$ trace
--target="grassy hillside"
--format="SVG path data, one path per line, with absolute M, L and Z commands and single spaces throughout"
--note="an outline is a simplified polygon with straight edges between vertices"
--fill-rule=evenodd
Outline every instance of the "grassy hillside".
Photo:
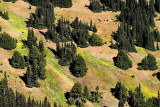
M 109 107 L 117 107 L 118 102 L 111 94 L 110 89 L 114 87 L 117 81 L 121 81 L 129 89 L 133 89 L 140 84 L 142 85 L 142 89 L 146 98 L 152 97 L 153 96 L 157 96 L 157 92 L 160 88 L 160 83 L 156 77 L 152 77 L 152 74 L 159 71 L 160 69 L 154 71 L 138 71 L 136 64 L 140 62 L 143 57 L 150 53 L 156 56 L 158 62 L 158 66 L 160 66 L 160 51 L 155 52 L 151 52 L 144 49 L 140 47 L 136 47 L 137 53 L 128 53 L 133 62 L 133 68 L 126 71 L 120 69 L 114 66 L 113 59 L 117 54 L 119 52 L 116 50 L 108 48 L 111 33 L 117 29 L 118 23 L 114 21 L 116 20 L 115 16 L 120 13 L 107 12 L 97 13 L 92 13 L 85 5 L 89 5 L 89 0 L 73 0 L 73 7 L 68 9 L 59 8 L 55 8 L 56 19 L 62 16 L 70 20 L 74 20 L 77 15 L 82 21 L 87 22 L 93 21 L 97 26 L 98 30 L 98 34 L 108 43 L 103 46 L 99 47 L 89 47 L 84 49 L 78 48 L 78 54 L 81 54 L 85 59 L 87 63 L 88 71 L 87 75 L 82 78 L 74 78 L 69 71 L 69 66 L 63 67 L 57 64 L 58 60 L 55 57 L 51 50 L 46 47 L 49 47 L 54 49 L 56 48 L 55 44 L 49 41 L 45 41 L 44 37 L 38 30 L 34 29 L 36 35 L 39 39 L 43 39 L 45 42 L 45 48 L 47 55 L 46 60 L 47 58 L 47 65 L 46 69 L 47 69 L 46 77 L 47 77 L 45 81 L 39 81 L 42 87 L 38 88 L 27 88 L 24 83 L 20 78 L 26 70 L 21 70 L 12 68 L 9 64 L 8 60 L 12 55 L 14 51 L 7 51 L 3 49 L 0 49 L 1 53 L 0 54 L 0 70 L 6 71 L 9 76 L 8 78 L 10 87 L 12 87 L 15 91 L 16 89 L 20 92 L 23 93 L 27 96 L 31 95 L 33 97 L 37 100 L 45 96 L 49 97 L 49 99 L 52 103 L 55 101 L 65 105 L 66 107 L 66 101 L 64 95 L 65 92 L 69 91 L 72 87 L 74 82 L 78 81 L 84 85 L 88 85 L 89 90 L 93 90 L 99 84 L 101 94 L 103 95 L 103 99 L 100 101 L 100 105 L 96 104 L 87 103 L 87 107 L 95 106 L 96 107 L 100 106 L 105 105 Z M 10 35 L 18 40 L 17 48 L 15 50 L 18 50 L 21 54 L 26 55 L 28 54 L 28 50 L 21 40 L 26 40 L 28 31 L 25 22 L 29 16 L 30 13 L 35 11 L 35 7 L 33 5 L 31 10 L 28 10 L 29 4 L 19 0 L 15 4 L 9 3 L 0 3 L 0 9 L 6 8 L 9 12 L 9 16 L 10 20 L 6 21 L 0 17 L 0 25 L 2 26 L 3 30 L 10 34 Z M 0 73 L 0 79 L 4 76 Z M 105 22 L 106 19 L 110 20 L 107 22 Z M 100 18 L 101 22 L 97 20 Z M 136 76 L 133 78 L 130 76 Z

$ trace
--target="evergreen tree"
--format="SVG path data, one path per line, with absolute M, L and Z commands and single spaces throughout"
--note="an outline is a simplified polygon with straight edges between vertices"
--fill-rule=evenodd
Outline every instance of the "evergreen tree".
M 116 66 L 124 70 L 126 70 L 132 67 L 132 62 L 129 58 L 125 51 L 121 50 L 117 53 L 119 54 L 117 56 L 114 60 L 115 66 Z
M 24 69 L 25 65 L 25 61 L 23 56 L 21 56 L 21 54 L 17 51 L 15 51 L 10 62 L 10 65 L 11 63 L 12 67 L 17 68 Z
M 120 98 L 119 102 L 118 107 L 124 107 L 124 103 L 122 97 L 122 92 L 120 92 Z
M 65 42 L 64 44 L 62 41 L 61 45 L 58 41 L 57 43 L 56 47 L 57 45 L 56 50 L 56 54 L 60 59 L 58 63 L 63 66 L 68 65 L 72 62 L 76 55 L 76 47 L 73 43 L 72 41 L 67 43 Z
M 12 38 L 10 35 L 5 32 L 2 34 L 0 34 L 0 47 L 5 48 L 3 49 L 11 50 L 16 48 L 17 43 L 16 39 Z
M 156 59 L 152 54 L 148 54 L 148 56 L 142 59 L 141 63 L 139 65 L 138 69 L 141 70 L 149 70 L 153 71 L 157 69 L 158 68 L 157 64 Z
M 30 88 L 32 88 L 32 78 L 31 69 L 28 65 L 26 73 L 26 80 L 27 78 L 26 82 L 26 86 Z
M 159 50 L 160 50 L 159 47 L 159 45 L 157 41 L 157 45 L 156 49 Z
M 102 39 L 96 34 L 94 32 L 89 40 L 90 45 L 93 46 L 101 46 L 105 43 L 103 43 L 103 39 Z
M 75 83 L 71 90 L 71 94 L 70 92 L 71 96 L 71 97 L 75 98 L 73 99 L 80 98 L 82 95 L 82 91 L 83 93 L 82 89 L 82 85 L 78 82 L 76 83 Z
M 90 0 L 90 2 L 89 9 L 94 12 L 97 13 L 101 12 L 102 11 L 102 7 L 99 1 L 97 0 Z
M 33 29 L 28 29 L 27 43 L 27 45 L 30 49 L 32 46 L 37 46 L 37 42 L 36 44 L 37 41 L 37 38 L 35 37 Z
M 70 71 L 74 76 L 78 77 L 82 77 L 86 75 L 88 69 L 87 69 L 85 60 L 84 60 L 82 56 L 78 55 L 78 57 L 77 55 L 71 64 L 70 67 Z
M 90 95 L 89 96 L 89 91 L 87 86 L 86 84 L 83 90 L 84 91 L 83 96 L 84 98 L 89 99 Z

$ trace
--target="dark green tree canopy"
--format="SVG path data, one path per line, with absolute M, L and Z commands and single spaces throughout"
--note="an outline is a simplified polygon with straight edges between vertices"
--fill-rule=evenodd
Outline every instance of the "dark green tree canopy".
M 102 12 L 102 6 L 99 0 L 90 0 L 90 2 L 89 9 L 94 12 L 97 13 Z
M 99 99 L 102 98 L 100 94 L 99 93 L 99 87 L 97 86 L 95 90 L 96 91 L 89 92 L 87 85 L 86 87 L 85 85 L 84 90 L 82 86 L 79 82 L 78 82 L 74 83 L 74 84 L 70 92 L 68 92 L 64 95 L 66 95 L 67 103 L 70 105 L 76 105 L 78 107 L 83 107 L 87 100 L 92 102 L 93 103 L 99 103 Z
M 97 34 L 93 33 L 89 40 L 90 45 L 93 46 L 101 46 L 105 43 L 103 43 L 103 39 L 100 38 Z
M 132 68 L 132 62 L 129 58 L 126 52 L 122 50 L 119 50 L 117 57 L 114 59 L 115 66 L 116 66 L 124 70 L 126 70 L 130 68 Z
M 143 58 L 140 64 L 139 65 L 138 69 L 141 70 L 149 70 L 153 71 L 157 69 L 158 68 L 157 64 L 156 59 L 152 54 L 148 54 L 148 56 Z
M 74 76 L 78 77 L 82 77 L 86 75 L 88 69 L 87 69 L 85 60 L 83 58 L 81 55 L 78 55 L 78 57 L 77 55 L 71 64 L 70 67 L 70 71 Z
M 11 60 L 10 61 L 10 65 L 11 63 L 12 67 L 22 69 L 24 69 L 25 65 L 25 61 L 23 56 L 17 51 L 14 51 L 14 53 Z
M 15 49 L 17 44 L 17 40 L 13 38 L 8 34 L 5 32 L 2 34 L 0 34 L 0 47 L 4 48 L 5 49 L 10 50 Z
M 30 4 L 38 6 L 41 6 L 45 4 L 45 3 L 49 3 L 49 2 L 56 6 L 56 7 L 67 8 L 72 7 L 72 0 L 27 0 Z

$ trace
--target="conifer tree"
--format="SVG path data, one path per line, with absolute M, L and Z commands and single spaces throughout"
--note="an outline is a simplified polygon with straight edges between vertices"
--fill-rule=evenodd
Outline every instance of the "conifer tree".
M 124 107 L 124 103 L 122 97 L 122 92 L 120 90 L 120 98 L 119 102 L 118 107 Z
M 139 65 L 138 69 L 141 70 L 149 70 L 153 71 L 157 69 L 158 68 L 157 64 L 156 59 L 152 54 L 148 54 L 148 56 L 142 59 L 141 63 Z
M 8 34 L 5 32 L 2 34 L 0 34 L 0 47 L 4 48 L 5 49 L 10 50 L 15 49 L 17 44 L 17 40 L 13 38 Z
M 129 58 L 125 51 L 121 50 L 118 52 L 118 54 L 114 61 L 115 65 L 116 66 L 124 70 L 126 70 L 132 67 L 132 62 Z
M 84 91 L 83 96 L 84 98 L 89 99 L 90 95 L 89 96 L 89 91 L 87 86 L 86 84 L 83 90 Z
M 31 74 L 32 76 L 31 71 L 31 69 L 28 65 L 26 73 L 26 77 L 27 81 L 26 79 L 27 83 L 26 81 L 26 86 L 32 88 L 32 78 Z
M 157 45 L 156 49 L 159 50 L 160 50 L 159 47 L 159 45 L 157 41 Z
M 70 67 L 70 71 L 74 76 L 78 77 L 82 77 L 86 75 L 88 69 L 87 69 L 85 60 L 83 58 L 81 55 L 78 55 L 78 57 L 77 55 L 71 64 Z
M 24 69 L 25 65 L 25 61 L 23 56 L 21 56 L 21 54 L 17 51 L 15 51 L 10 62 L 11 65 L 13 65 L 11 66 L 15 68 Z
M 103 39 L 100 38 L 97 34 L 93 33 L 89 40 L 90 45 L 93 46 L 101 46 L 105 43 L 103 43 Z
M 30 48 L 33 46 L 31 45 L 36 46 L 37 46 L 36 41 L 37 43 L 37 38 L 35 37 L 33 29 L 28 29 L 28 33 L 27 42 L 27 46 Z
M 90 0 L 90 2 L 89 9 L 94 12 L 97 13 L 102 11 L 102 7 L 99 1 L 97 0 Z

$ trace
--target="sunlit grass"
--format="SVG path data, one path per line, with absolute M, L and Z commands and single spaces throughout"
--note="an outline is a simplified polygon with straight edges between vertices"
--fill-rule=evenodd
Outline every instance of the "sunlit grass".
M 137 54 L 138 52 L 141 56 L 142 55 L 146 56 L 147 54 L 147 50 L 141 47 L 139 47 L 135 46 L 135 47 L 137 51 Z
M 18 40 L 16 50 L 18 51 L 23 55 L 27 56 L 29 52 L 27 47 L 25 46 L 24 45 L 20 40 Z
M 17 32 L 22 36 L 22 39 L 27 39 L 28 30 L 26 26 L 26 25 L 25 21 L 27 20 L 15 14 L 14 12 L 10 11 L 9 12 L 9 18 L 11 19 L 9 19 L 12 23 L 11 29 L 12 29 Z

